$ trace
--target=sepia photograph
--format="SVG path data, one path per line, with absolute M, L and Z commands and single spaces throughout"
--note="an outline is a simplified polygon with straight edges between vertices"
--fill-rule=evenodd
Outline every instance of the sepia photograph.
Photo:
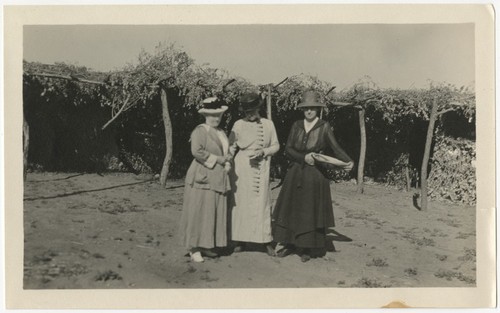
M 200 290 L 293 289 L 376 290 L 441 288 L 462 291 L 478 289 L 478 258 L 490 260 L 491 251 L 481 255 L 478 245 L 479 231 L 478 222 L 490 213 L 491 198 L 481 198 L 480 187 L 492 181 L 478 179 L 479 166 L 496 167 L 479 161 L 494 157 L 494 145 L 479 152 L 476 144 L 494 132 L 480 132 L 479 115 L 492 111 L 493 103 L 476 93 L 488 85 L 478 77 L 478 27 L 474 20 L 459 22 L 306 22 L 219 23 L 221 12 L 207 24 L 187 23 L 27 23 L 22 26 L 22 74 L 10 79 L 21 88 L 22 110 L 18 140 L 23 160 L 16 173 L 22 181 L 21 254 L 22 279 L 18 277 L 23 291 L 60 290 Z M 406 307 L 413 305 L 399 297 L 393 306 Z M 208 20 L 215 7 L 196 13 Z

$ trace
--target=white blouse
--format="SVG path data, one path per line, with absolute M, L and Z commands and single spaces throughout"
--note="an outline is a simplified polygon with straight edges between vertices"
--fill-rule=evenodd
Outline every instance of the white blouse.
M 315 125 L 318 121 L 319 119 L 317 116 L 313 121 L 309 122 L 305 119 L 304 120 L 304 127 L 307 134 Z

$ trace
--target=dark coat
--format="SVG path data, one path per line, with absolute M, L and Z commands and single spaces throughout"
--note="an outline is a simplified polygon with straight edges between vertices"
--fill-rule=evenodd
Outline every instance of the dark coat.
M 290 131 L 285 150 L 287 157 L 292 160 L 292 164 L 285 177 L 273 214 L 273 235 L 274 241 L 293 244 L 303 247 L 324 247 L 324 235 L 318 239 L 317 231 L 322 230 L 323 234 L 327 228 L 334 226 L 334 220 L 329 181 L 325 176 L 320 164 L 312 166 L 305 163 L 305 155 L 311 152 L 329 154 L 345 162 L 350 162 L 351 159 L 338 144 L 329 123 L 320 119 L 312 129 L 306 134 L 304 127 L 304 121 L 300 120 L 294 123 Z M 308 239 L 297 243 L 297 237 L 307 233 L 315 234 Z

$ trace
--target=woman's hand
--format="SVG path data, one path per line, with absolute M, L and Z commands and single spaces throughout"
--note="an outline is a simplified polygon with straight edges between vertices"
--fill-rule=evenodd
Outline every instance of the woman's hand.
M 313 153 L 309 153 L 305 155 L 305 159 L 304 159 L 307 164 L 313 166 L 315 163 L 313 156 L 312 158 Z
M 230 158 L 228 160 L 228 156 L 217 156 L 217 160 L 216 162 L 221 165 L 223 165 L 227 162 L 229 162 Z
M 217 156 L 217 164 L 224 165 L 224 163 L 229 162 L 231 162 L 232 158 L 230 154 L 226 155 Z
M 255 150 L 253 155 L 250 158 L 254 159 L 261 158 L 266 154 L 264 153 L 263 149 L 258 149 L 256 150 Z
M 231 163 L 229 162 L 225 162 L 224 167 L 224 171 L 225 173 L 229 173 L 231 169 Z
M 354 162 L 350 161 L 351 162 L 348 162 L 346 166 L 345 165 L 344 170 L 347 170 L 345 171 L 350 172 L 352 169 L 354 165 Z

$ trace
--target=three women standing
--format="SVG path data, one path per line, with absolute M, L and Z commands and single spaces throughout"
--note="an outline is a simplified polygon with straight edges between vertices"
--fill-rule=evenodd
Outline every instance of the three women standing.
M 203 262 L 203 255 L 216 256 L 212 248 L 227 246 L 229 232 L 232 240 L 238 243 L 235 252 L 242 251 L 248 242 L 263 244 L 270 255 L 276 254 L 271 244 L 273 240 L 286 246 L 277 256 L 284 256 L 294 248 L 298 248 L 302 261 L 308 261 L 315 250 L 324 250 L 328 228 L 334 226 L 334 220 L 329 181 L 324 170 L 314 159 L 315 154 L 321 154 L 331 150 L 336 157 L 345 163 L 345 170 L 352 170 L 353 162 L 338 144 L 329 123 L 319 119 L 318 113 L 325 105 L 319 101 L 319 94 L 312 91 L 304 92 L 303 101 L 297 106 L 304 111 L 304 120 L 296 121 L 292 126 L 286 145 L 286 154 L 293 162 L 287 173 L 272 215 L 269 183 L 270 157 L 280 149 L 273 121 L 260 117 L 258 112 L 262 101 L 257 93 L 244 94 L 240 99 L 241 108 L 246 116 L 234 124 L 229 140 L 219 126 L 221 116 L 226 109 L 217 98 L 207 98 L 199 112 L 205 116 L 206 122 L 196 127 L 191 136 L 191 148 L 194 159 L 187 173 L 181 227 L 181 240 L 190 250 L 191 259 L 195 262 Z M 234 156 L 234 167 L 232 171 L 230 163 Z M 228 211 L 228 196 L 231 205 Z M 228 212 L 231 217 L 228 225 Z
M 244 251 L 246 242 L 264 244 L 268 255 L 274 255 L 274 249 L 271 245 L 272 240 L 271 221 L 271 202 L 269 185 L 271 156 L 278 152 L 279 145 L 274 125 L 271 120 L 261 117 L 259 111 L 263 99 L 256 93 L 245 93 L 240 98 L 240 109 L 244 112 L 245 117 L 235 122 L 230 135 L 230 154 L 234 156 L 234 169 L 231 173 L 232 193 L 231 200 L 231 239 L 236 242 L 235 252 Z

